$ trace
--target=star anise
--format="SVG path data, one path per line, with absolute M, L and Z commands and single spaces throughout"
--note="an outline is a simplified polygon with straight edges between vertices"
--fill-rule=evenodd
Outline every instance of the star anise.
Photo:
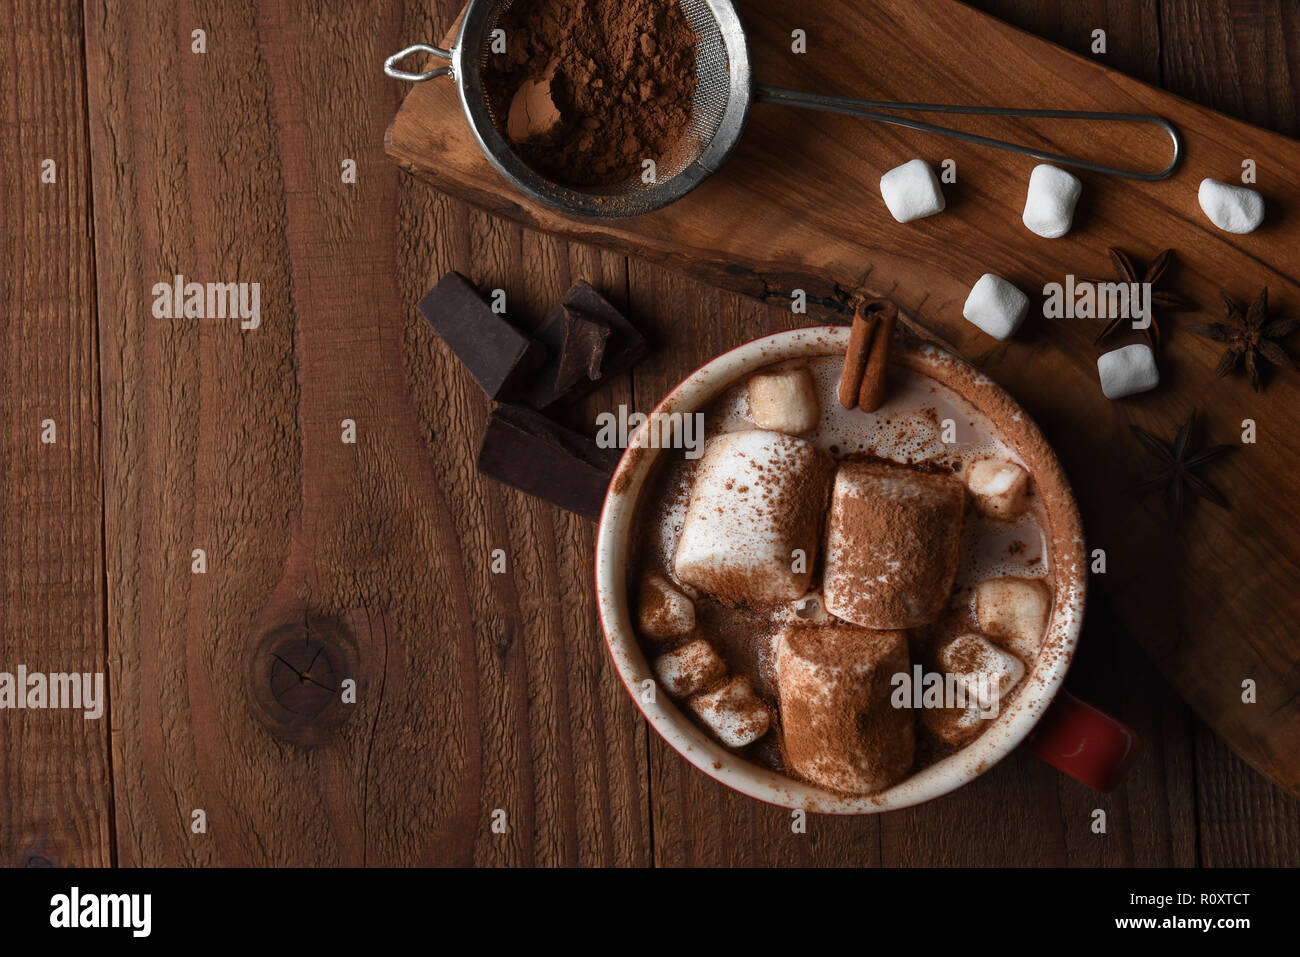
M 1263 387 L 1259 359 L 1277 366 L 1294 368 L 1294 363 L 1288 354 L 1275 340 L 1283 338 L 1295 331 L 1300 325 L 1295 319 L 1269 319 L 1268 291 L 1265 287 L 1257 299 L 1246 309 L 1226 294 L 1219 293 L 1228 312 L 1223 321 L 1191 327 L 1192 331 L 1211 339 L 1229 344 L 1216 369 L 1217 376 L 1225 376 L 1244 362 L 1253 390 L 1260 391 Z
M 1196 470 L 1223 453 L 1235 450 L 1233 445 L 1220 444 L 1194 451 L 1190 446 L 1190 438 L 1198 414 L 1194 407 L 1187 421 L 1180 429 L 1171 444 L 1136 426 L 1129 427 L 1147 451 L 1161 462 L 1161 468 L 1135 486 L 1138 492 L 1149 492 L 1163 487 L 1166 511 L 1172 523 L 1180 520 L 1188 493 L 1205 499 L 1225 509 L 1230 508 L 1229 503 L 1220 492 L 1196 474 Z
M 1116 270 L 1118 281 L 1124 284 L 1151 284 L 1151 313 L 1145 332 L 1152 346 L 1159 346 L 1160 332 L 1155 316 L 1155 308 L 1178 309 L 1189 309 L 1191 304 L 1176 294 L 1156 287 L 1176 257 L 1173 249 L 1167 249 L 1160 253 L 1142 273 L 1127 252 L 1117 247 L 1109 247 L 1108 252 Z M 1117 329 L 1123 322 L 1133 320 L 1134 316 L 1125 317 L 1121 315 L 1113 318 L 1096 338 L 1094 344 L 1099 343 Z

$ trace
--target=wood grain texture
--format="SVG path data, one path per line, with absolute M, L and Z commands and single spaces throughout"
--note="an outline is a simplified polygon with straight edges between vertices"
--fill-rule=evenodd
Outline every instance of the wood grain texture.
M 107 670 L 104 646 L 99 413 L 88 144 L 86 132 L 80 11 L 76 3 L 15 0 L 0 16 L 0 399 L 0 670 L 13 674 L 23 664 L 32 672 L 101 674 Z M 91 721 L 77 710 L 6 710 L 0 713 L 0 866 L 105 866 L 113 861 L 108 702 L 101 716 Z M 53 421 L 55 442 L 42 443 L 45 420 Z M 41 180 L 46 160 L 52 161 L 53 183 Z
M 517 220 L 684 269 L 717 284 L 771 301 L 787 298 L 795 285 L 838 305 L 855 289 L 893 297 L 922 329 L 969 357 L 1019 398 L 1056 446 L 1079 494 L 1091 545 L 1111 554 L 1110 572 L 1095 587 L 1203 717 L 1260 770 L 1300 794 L 1300 637 L 1290 625 L 1297 609 L 1291 583 L 1300 572 L 1300 516 L 1291 497 L 1269 492 L 1293 486 L 1300 462 L 1297 377 L 1278 374 L 1262 397 L 1238 379 L 1217 382 L 1212 371 L 1221 350 L 1169 323 L 1161 390 L 1121 403 L 1106 402 L 1096 384 L 1094 322 L 1034 321 L 1011 343 L 994 342 L 961 319 L 961 303 L 974 278 L 991 269 L 1025 288 L 1106 271 L 1105 246 L 1119 244 L 1146 259 L 1168 244 L 1179 248 L 1177 286 L 1211 315 L 1220 286 L 1242 299 L 1268 284 L 1280 306 L 1293 313 L 1300 303 L 1300 223 L 1292 206 L 1300 190 L 1300 146 L 1288 139 L 1236 122 L 1015 31 L 948 0 L 858 7 L 831 1 L 812 33 L 807 57 L 788 53 L 788 36 L 800 17 L 773 0 L 743 3 L 760 81 L 808 89 L 863 90 L 894 99 L 1039 103 L 1048 90 L 1054 106 L 1163 113 L 1175 120 L 1188 142 L 1188 161 L 1173 180 L 1151 185 L 1084 176 L 1087 201 L 1069 238 L 1032 242 L 1019 222 L 1025 178 L 1033 162 L 852 120 L 756 105 L 741 145 L 724 170 L 671 208 L 628 222 L 578 222 L 532 205 L 510 191 L 476 150 L 448 83 L 414 87 L 389 132 L 389 152 L 403 167 L 451 193 Z M 1195 403 L 1207 407 L 1212 441 L 1231 441 L 1246 416 L 1266 424 L 1271 435 L 1213 474 L 1235 504 L 1232 513 L 1203 508 L 1183 541 L 1170 534 L 1156 501 L 1133 501 L 1127 487 L 1149 467 L 1127 428 L 1131 422 L 1170 435 Z M 958 158 L 959 179 L 945 215 L 900 227 L 885 212 L 875 189 L 880 172 L 915 155 Z M 1248 237 L 1230 237 L 1210 227 L 1195 204 L 1196 183 L 1205 175 L 1234 179 L 1246 155 L 1257 162 L 1272 211 L 1268 226 Z M 1113 161 L 1133 159 L 1132 148 L 1060 123 L 1020 134 L 1057 149 L 1096 154 L 1103 142 Z M 1142 37 L 1156 32 L 1152 17 L 1128 16 L 1114 29 L 1119 59 L 1135 61 Z M 1260 705 L 1242 705 L 1239 686 L 1246 676 L 1258 681 Z M 852 56 L 887 37 L 888 58 Z M 993 134 L 1009 135 L 1006 123 L 990 123 Z M 1088 25 L 1071 13 L 1072 31 Z
M 115 682 L 120 858 L 130 864 L 616 863 L 648 859 L 643 737 L 609 675 L 590 609 L 592 528 L 478 480 L 471 463 L 486 408 L 477 388 L 420 323 L 411 305 L 445 268 L 511 276 L 512 305 L 525 313 L 563 291 L 564 276 L 552 266 L 569 252 L 411 190 L 381 155 L 383 117 L 396 108 L 397 92 L 374 67 L 405 32 L 429 26 L 416 10 L 271 4 L 91 5 L 88 42 L 99 221 L 98 238 L 108 433 L 110 641 L 121 665 Z M 257 642 L 281 627 L 301 629 L 355 664 L 358 702 L 312 750 L 286 741 L 288 729 L 255 719 L 245 682 L 265 682 L 271 663 Z M 147 290 L 175 271 L 198 280 L 261 282 L 263 326 L 247 333 L 228 320 L 154 320 Z M 491 550 L 507 550 L 510 574 L 490 574 Z M 208 549 L 207 574 L 190 574 L 193 547 Z M 190 30 L 207 30 L 208 53 L 190 52 Z M 209 833 L 190 833 L 193 808 L 207 811 Z M 344 158 L 356 160 L 357 184 L 340 181 Z M 356 422 L 356 444 L 342 442 L 342 420 Z M 496 809 L 504 811 L 504 834 L 489 830 Z M 624 285 L 621 260 L 610 271 Z

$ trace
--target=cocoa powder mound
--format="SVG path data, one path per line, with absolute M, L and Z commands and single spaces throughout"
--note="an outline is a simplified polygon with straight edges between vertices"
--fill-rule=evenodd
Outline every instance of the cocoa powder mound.
M 505 53 L 489 53 L 483 69 L 484 90 L 499 130 L 524 162 L 551 181 L 574 187 L 615 186 L 640 177 L 644 159 L 653 159 L 661 172 L 685 162 L 690 121 L 697 82 L 695 67 L 697 37 L 676 0 L 524 0 L 511 7 L 497 23 L 505 32 Z

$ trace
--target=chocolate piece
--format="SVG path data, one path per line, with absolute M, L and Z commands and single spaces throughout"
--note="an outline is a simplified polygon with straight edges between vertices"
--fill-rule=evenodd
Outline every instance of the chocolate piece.
M 539 410 L 545 411 L 566 406 L 591 392 L 602 382 L 634 366 L 648 354 L 649 348 L 645 339 L 623 315 L 583 279 L 573 285 L 537 331 L 536 336 L 548 349 L 551 357 L 542 367 L 533 386 L 524 393 L 524 402 Z M 565 345 L 565 333 L 568 326 L 566 311 L 576 312 L 589 322 L 607 326 L 609 331 L 599 363 L 599 376 L 592 376 L 589 372 L 566 387 L 560 385 L 559 372 Z
M 601 449 L 595 441 L 562 426 L 534 411 L 520 406 L 501 406 L 491 414 L 480 447 L 477 464 L 480 473 L 526 493 L 595 521 L 599 519 L 609 481 L 620 457 L 619 449 Z
M 609 326 L 570 307 L 561 305 L 564 320 L 564 335 L 557 366 L 555 386 L 558 390 L 569 391 L 584 377 L 596 380 L 601 379 L 601 367 L 606 344 L 610 334 Z
M 543 347 L 519 331 L 502 316 L 493 312 L 470 281 L 457 271 L 447 273 L 418 304 L 419 312 L 457 356 L 492 400 L 509 400 L 523 388 L 546 359 Z

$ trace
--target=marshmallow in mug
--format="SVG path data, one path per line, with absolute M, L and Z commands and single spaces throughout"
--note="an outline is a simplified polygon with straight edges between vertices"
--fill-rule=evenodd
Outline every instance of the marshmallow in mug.
M 946 203 L 938 178 L 928 163 L 918 157 L 883 174 L 880 183 L 881 194 L 890 212 L 899 223 L 906 223 L 944 211 Z
M 998 340 L 1006 340 L 1017 330 L 1028 312 L 1029 297 L 1007 280 L 987 272 L 976 282 L 964 304 L 963 317 Z
M 1158 385 L 1159 375 L 1153 351 L 1148 345 L 1139 343 L 1123 347 L 1104 354 L 1098 358 L 1097 363 L 1103 394 L 1109 399 L 1116 399 L 1151 390 Z
M 1263 222 L 1265 209 L 1264 200 L 1261 194 L 1254 190 L 1207 178 L 1200 183 L 1198 198 L 1201 208 L 1214 225 L 1225 231 L 1236 234 L 1244 234 L 1252 232 Z
M 1077 177 L 1059 168 L 1041 163 L 1033 169 L 1030 177 L 1026 202 L 1022 218 L 1025 226 L 1034 233 L 1045 238 L 1058 238 L 1064 236 L 1071 228 L 1076 204 L 1081 194 L 1082 184 Z

